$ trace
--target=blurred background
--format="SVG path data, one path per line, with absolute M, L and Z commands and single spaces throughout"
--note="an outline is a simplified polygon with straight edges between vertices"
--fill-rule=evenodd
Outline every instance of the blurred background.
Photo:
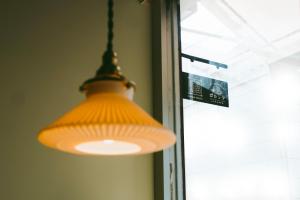
M 220 107 L 188 100 L 184 100 L 184 118 L 186 170 L 186 187 L 188 200 L 197 200 L 201 199 L 212 200 L 295 200 L 300 199 L 300 73 L 300 0 L 243 0 L 181 0 L 181 38 L 182 52 L 188 54 L 228 65 L 228 69 L 218 69 L 214 66 L 182 59 L 183 71 L 228 82 L 229 86 L 229 108 Z

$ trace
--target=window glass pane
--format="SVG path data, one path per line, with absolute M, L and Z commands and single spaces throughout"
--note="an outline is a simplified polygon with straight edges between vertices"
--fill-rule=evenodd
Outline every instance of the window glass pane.
M 299 0 L 200 0 L 181 0 L 181 41 L 182 53 L 209 60 L 226 64 L 229 68 L 216 68 L 215 66 L 182 58 L 182 71 L 188 73 L 228 82 L 229 92 L 229 107 L 225 107 L 184 99 L 183 104 L 186 193 L 187 200 L 300 200 L 300 5 Z

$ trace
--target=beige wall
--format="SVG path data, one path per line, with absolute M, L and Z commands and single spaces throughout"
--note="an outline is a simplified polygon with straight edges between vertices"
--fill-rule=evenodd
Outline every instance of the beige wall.
M 8 1 L 0 0 L 0 47 L 1 51 L 0 60 L 1 113 L 0 126 L 0 199 L 9 200 L 153 200 L 153 186 L 152 155 L 133 157 L 78 157 L 62 153 L 43 147 L 37 142 L 36 137 L 38 130 L 72 107 L 83 99 L 83 95 L 78 92 L 78 86 L 86 79 L 92 76 L 101 63 L 101 58 L 106 42 L 106 1 L 102 0 L 28 0 Z M 151 94 L 151 74 L 150 6 L 140 6 L 136 0 L 115 0 L 116 27 L 115 48 L 119 54 L 120 62 L 124 73 L 138 84 L 138 89 L 135 100 L 150 113 L 152 109 Z

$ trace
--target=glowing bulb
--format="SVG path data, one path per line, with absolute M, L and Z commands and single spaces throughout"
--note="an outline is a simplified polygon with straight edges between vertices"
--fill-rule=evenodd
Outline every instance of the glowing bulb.
M 104 145 L 105 144 L 109 144 L 107 145 L 112 144 L 115 142 L 114 140 L 106 139 L 107 140 L 103 140 Z
M 75 149 L 80 152 L 89 154 L 108 155 L 113 155 L 132 154 L 137 153 L 142 150 L 140 146 L 133 143 L 131 143 L 123 141 L 106 139 L 104 140 L 86 142 L 79 144 L 75 146 Z

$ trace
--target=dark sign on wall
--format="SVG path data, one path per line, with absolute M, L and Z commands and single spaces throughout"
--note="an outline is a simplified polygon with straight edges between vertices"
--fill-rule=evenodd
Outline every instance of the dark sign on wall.
M 188 73 L 182 72 L 182 92 L 183 98 L 196 101 L 201 102 L 207 103 L 220 106 L 229 107 L 228 88 L 228 83 L 223 81 L 210 78 Z

